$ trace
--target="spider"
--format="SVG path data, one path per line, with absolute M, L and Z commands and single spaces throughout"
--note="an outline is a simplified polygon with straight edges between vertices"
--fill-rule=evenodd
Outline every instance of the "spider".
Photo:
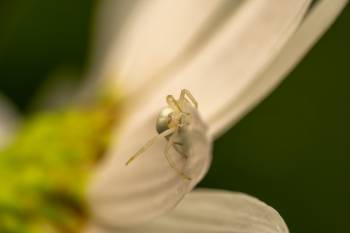
M 183 143 L 174 141 L 176 133 L 184 127 L 189 125 L 188 118 L 191 114 L 184 111 L 185 107 L 185 104 L 189 103 L 196 109 L 198 109 L 198 103 L 188 89 L 183 89 L 178 100 L 175 99 L 171 94 L 166 97 L 167 106 L 162 109 L 157 119 L 156 128 L 158 135 L 152 138 L 133 155 L 129 159 L 125 164 L 128 165 L 149 148 L 158 138 L 163 137 L 167 140 L 167 143 L 164 150 L 164 154 L 171 168 L 175 170 L 180 176 L 187 180 L 191 180 L 191 178 L 185 174 L 178 168 L 176 166 L 170 158 L 169 155 L 169 151 L 172 147 L 181 155 L 186 159 L 188 158 L 188 155 L 183 152 L 178 146 L 183 147 Z

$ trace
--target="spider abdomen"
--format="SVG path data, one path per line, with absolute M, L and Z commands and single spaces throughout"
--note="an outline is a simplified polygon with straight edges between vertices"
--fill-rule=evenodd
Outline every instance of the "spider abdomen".
M 156 129 L 159 134 L 169 129 L 169 124 L 172 119 L 171 115 L 172 115 L 174 111 L 172 108 L 168 107 L 164 107 L 159 114 L 157 120 L 156 125 Z

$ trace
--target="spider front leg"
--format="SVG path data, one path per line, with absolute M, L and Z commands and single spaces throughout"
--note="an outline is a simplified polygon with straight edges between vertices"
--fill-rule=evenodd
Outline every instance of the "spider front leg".
M 166 100 L 169 106 L 173 109 L 180 113 L 180 112 L 183 113 L 182 109 L 179 104 L 177 100 L 171 95 L 168 95 L 166 98 Z
M 181 101 L 177 101 L 172 95 L 168 95 L 166 99 L 167 102 L 169 106 L 173 109 L 178 113 L 181 113 L 186 115 L 190 115 L 190 113 L 186 112 L 183 111 L 182 107 L 182 103 L 179 102 Z
M 130 157 L 126 163 L 126 165 L 128 165 L 133 161 L 139 156 L 145 152 L 149 147 L 153 145 L 156 140 L 161 137 L 166 137 L 170 135 L 175 132 L 176 129 L 175 128 L 171 128 L 159 134 L 151 139 L 143 146 L 132 156 Z
M 168 141 L 164 151 L 164 154 L 171 168 L 175 170 L 181 177 L 187 180 L 191 180 L 192 179 L 185 174 L 179 169 L 176 166 L 169 156 L 169 151 L 170 149 L 173 145 L 173 136 L 171 136 Z
M 198 106 L 198 103 L 191 93 L 190 92 L 189 90 L 185 89 L 184 88 L 181 92 L 179 100 L 180 105 L 183 106 L 185 100 L 186 101 L 187 101 L 193 104 L 193 105 L 197 110 Z

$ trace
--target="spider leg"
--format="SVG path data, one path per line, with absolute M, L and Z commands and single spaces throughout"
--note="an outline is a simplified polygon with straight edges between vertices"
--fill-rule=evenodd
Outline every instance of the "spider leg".
M 179 100 L 180 104 L 182 105 L 185 100 L 193 104 L 193 105 L 197 110 L 198 106 L 198 103 L 189 90 L 185 89 L 184 88 L 181 92 Z
M 170 135 L 175 132 L 176 128 L 171 128 L 167 130 L 166 130 L 160 134 L 152 138 L 143 146 L 132 156 L 130 157 L 126 163 L 126 165 L 128 165 L 139 156 L 146 151 L 149 147 L 153 145 L 156 140 L 161 137 L 165 137 L 169 135 Z
M 174 109 L 175 109 L 179 112 L 183 112 L 179 104 L 178 105 L 178 101 L 171 95 L 168 95 L 166 98 L 166 100 L 169 106 L 173 108 Z
M 191 180 L 191 178 L 186 175 L 179 169 L 178 169 L 174 163 L 169 156 L 169 151 L 170 149 L 173 145 L 173 137 L 172 137 L 169 139 L 164 151 L 164 154 L 171 168 L 175 170 L 181 177 L 187 180 Z
M 182 102 L 176 100 L 172 95 L 168 95 L 166 99 L 167 102 L 170 107 L 178 111 L 179 112 L 183 113 L 184 114 L 189 115 L 191 114 L 183 111 L 181 105 L 182 107 Z

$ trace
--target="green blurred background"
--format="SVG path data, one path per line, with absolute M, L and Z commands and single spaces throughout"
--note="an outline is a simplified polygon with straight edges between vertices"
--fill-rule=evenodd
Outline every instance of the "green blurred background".
M 350 73 L 349 69 L 350 41 L 350 7 L 348 6 L 332 27 L 278 89 L 215 143 L 213 166 L 201 186 L 234 190 L 248 193 L 261 199 L 273 206 L 282 214 L 292 232 L 325 232 L 349 232 L 350 192 L 349 184 L 350 174 L 350 109 Z M 47 78 L 56 70 L 66 69 L 74 73 L 71 77 L 77 81 L 84 76 L 91 46 L 92 24 L 96 2 L 91 0 L 79 0 L 71 1 L 14 0 L 0 2 L 0 91 L 14 102 L 23 113 L 28 113 L 29 104 Z

